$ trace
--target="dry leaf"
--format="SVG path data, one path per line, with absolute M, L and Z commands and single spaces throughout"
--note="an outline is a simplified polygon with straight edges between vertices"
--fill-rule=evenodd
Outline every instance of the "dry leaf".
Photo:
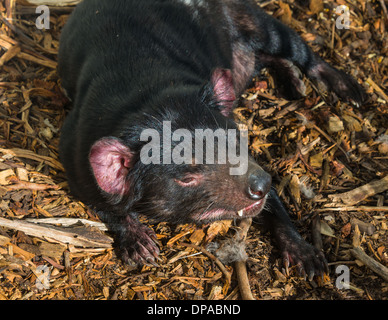
M 167 242 L 167 246 L 170 247 L 174 245 L 174 243 L 183 237 L 193 232 L 193 228 L 188 226 L 187 227 L 189 228 L 184 228 L 184 230 L 178 234 L 177 234 L 173 237 Z
M 223 293 L 222 295 L 222 291 L 223 291 L 221 286 L 213 286 L 210 293 L 208 297 L 208 300 L 222 300 L 224 297 Z
M 16 174 L 19 180 L 24 181 L 29 181 L 28 174 L 28 170 L 27 170 L 24 168 L 16 168 Z
M 342 121 L 339 117 L 335 116 L 331 116 L 328 121 L 327 125 L 327 129 L 329 133 L 334 133 L 345 130 L 344 129 L 344 126 Z
M 342 115 L 342 117 L 344 120 L 346 124 L 346 127 L 351 131 L 359 132 L 362 131 L 362 127 L 359 121 L 356 119 L 350 116 L 346 115 Z
M 311 42 L 316 40 L 316 35 L 315 35 L 311 33 L 304 33 L 303 35 L 302 33 L 302 38 L 307 42 Z
M 191 235 L 189 239 L 191 243 L 198 245 L 203 239 L 205 235 L 203 229 L 196 229 L 192 235 Z
M 326 236 L 333 237 L 335 238 L 336 237 L 334 231 L 325 221 L 321 221 L 320 224 L 320 233 Z
M 284 3 L 281 1 L 279 1 L 279 5 L 281 9 L 282 14 L 279 17 L 282 22 L 286 24 L 291 25 L 292 21 L 292 12 L 288 4 Z
M 359 247 L 361 243 L 361 234 L 359 229 L 357 225 L 355 225 L 353 237 L 352 242 L 353 247 Z
M 211 224 L 207 230 L 205 242 L 208 243 L 212 241 L 217 235 L 224 236 L 228 231 L 231 225 L 232 221 L 233 220 L 222 220 L 220 221 L 216 221 Z
M 316 168 L 320 168 L 322 167 L 323 159 L 323 154 L 324 153 L 320 152 L 316 154 L 311 156 L 310 157 L 309 161 L 311 166 Z
M 297 175 L 293 175 L 290 181 L 289 185 L 291 193 L 297 202 L 299 205 L 301 201 L 300 190 L 300 184 L 299 179 Z
M 341 235 L 344 239 L 345 238 L 351 233 L 351 225 L 352 224 L 348 223 L 342 227 L 341 230 Z
M 17 45 L 12 47 L 3 54 L 0 59 L 0 67 L 20 53 L 21 49 L 20 46 Z
M 343 173 L 345 166 L 339 161 L 334 160 L 329 164 L 331 164 L 331 168 L 333 172 L 334 175 L 338 177 L 339 176 Z
M 321 0 L 310 0 L 310 3 L 309 8 L 312 14 L 318 14 L 323 11 L 324 7 L 323 5 L 323 1 Z
M 380 246 L 377 250 L 377 252 L 382 261 L 386 262 L 385 263 L 387 262 L 387 258 L 384 253 L 385 249 L 385 246 Z
M 0 172 L 0 185 L 9 185 L 10 183 L 9 178 L 16 175 L 15 174 L 13 170 L 14 169 L 8 169 Z

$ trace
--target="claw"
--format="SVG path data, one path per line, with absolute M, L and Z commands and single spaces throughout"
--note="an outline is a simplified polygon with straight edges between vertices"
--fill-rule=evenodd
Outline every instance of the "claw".
M 156 258 L 157 257 L 159 256 L 160 252 L 159 248 L 156 246 L 151 245 L 153 244 L 147 244 L 146 247 L 143 247 L 145 251 L 149 251 L 147 252 L 153 255 L 152 256 Z M 144 254 L 147 255 L 147 253 Z
M 160 267 L 160 265 L 155 262 L 153 258 L 147 258 L 146 261 L 146 263 L 143 263 L 148 266 Z
M 290 263 L 289 258 L 287 253 L 283 259 L 283 262 L 285 270 L 287 276 L 289 276 L 289 267 Z
M 298 271 L 299 276 L 305 279 L 306 281 L 306 273 L 303 266 L 301 262 L 298 262 L 297 266 L 296 264 L 296 267 Z
M 149 236 L 155 243 L 159 245 L 158 240 L 156 235 L 153 231 L 151 232 L 150 232 Z

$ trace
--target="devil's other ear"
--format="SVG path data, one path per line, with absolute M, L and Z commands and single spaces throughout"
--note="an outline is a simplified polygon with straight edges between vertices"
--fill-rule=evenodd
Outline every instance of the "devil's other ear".
M 218 68 L 213 71 L 211 81 L 213 89 L 215 99 L 223 108 L 220 110 L 223 115 L 228 117 L 232 113 L 234 101 L 236 100 L 235 90 L 233 84 L 233 79 L 231 70 L 227 69 Z

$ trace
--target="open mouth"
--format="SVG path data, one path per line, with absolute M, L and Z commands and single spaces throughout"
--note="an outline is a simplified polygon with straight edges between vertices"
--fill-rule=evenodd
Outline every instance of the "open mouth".
M 265 197 L 242 209 L 237 211 L 231 211 L 220 208 L 207 211 L 202 213 L 195 216 L 195 220 L 210 221 L 214 220 L 218 220 L 238 218 L 244 218 L 253 217 L 257 215 L 262 209 L 264 205 L 266 200 L 266 195 Z
M 258 212 L 260 212 L 264 204 L 265 200 L 265 198 L 264 198 L 242 209 L 237 212 L 238 216 L 242 218 L 245 217 L 255 216 Z

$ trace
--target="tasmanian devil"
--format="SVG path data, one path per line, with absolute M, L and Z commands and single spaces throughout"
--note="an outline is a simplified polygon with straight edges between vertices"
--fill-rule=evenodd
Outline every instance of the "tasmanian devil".
M 327 266 L 323 254 L 307 243 L 294 228 L 283 205 L 271 184 L 271 177 L 251 157 L 247 158 L 247 169 L 240 174 L 231 174 L 230 169 L 237 166 L 228 161 L 222 162 L 216 156 L 214 163 L 203 161 L 205 154 L 197 156 L 192 142 L 193 151 L 177 162 L 170 159 L 188 149 L 181 148 L 183 141 L 195 140 L 200 130 L 213 132 L 222 129 L 229 144 L 236 125 L 230 118 L 234 102 L 248 85 L 254 75 L 265 67 L 271 71 L 281 93 L 291 99 L 301 97 L 304 87 L 295 66 L 314 81 L 324 85 L 343 99 L 360 104 L 364 97 L 362 89 L 353 78 L 329 65 L 311 51 L 296 33 L 259 9 L 254 1 L 244 0 L 84 0 L 74 10 L 62 32 L 60 43 L 58 71 L 64 88 L 73 104 L 73 108 L 66 119 L 61 132 L 60 157 L 66 170 L 70 188 L 73 194 L 94 209 L 114 234 L 117 253 L 126 263 L 155 264 L 159 253 L 155 233 L 137 220 L 139 213 L 157 221 L 206 223 L 215 220 L 259 216 L 267 223 L 283 255 L 285 264 L 297 264 L 300 270 L 310 276 L 323 273 Z M 242 134 L 238 134 L 234 137 L 236 153 L 243 151 Z M 142 153 L 143 148 L 150 147 L 151 139 L 156 147 Z M 158 133 L 160 139 L 151 134 L 144 138 L 144 132 Z M 222 135 L 213 135 L 214 141 L 222 141 Z M 221 148 L 216 147 L 212 152 L 216 155 Z

